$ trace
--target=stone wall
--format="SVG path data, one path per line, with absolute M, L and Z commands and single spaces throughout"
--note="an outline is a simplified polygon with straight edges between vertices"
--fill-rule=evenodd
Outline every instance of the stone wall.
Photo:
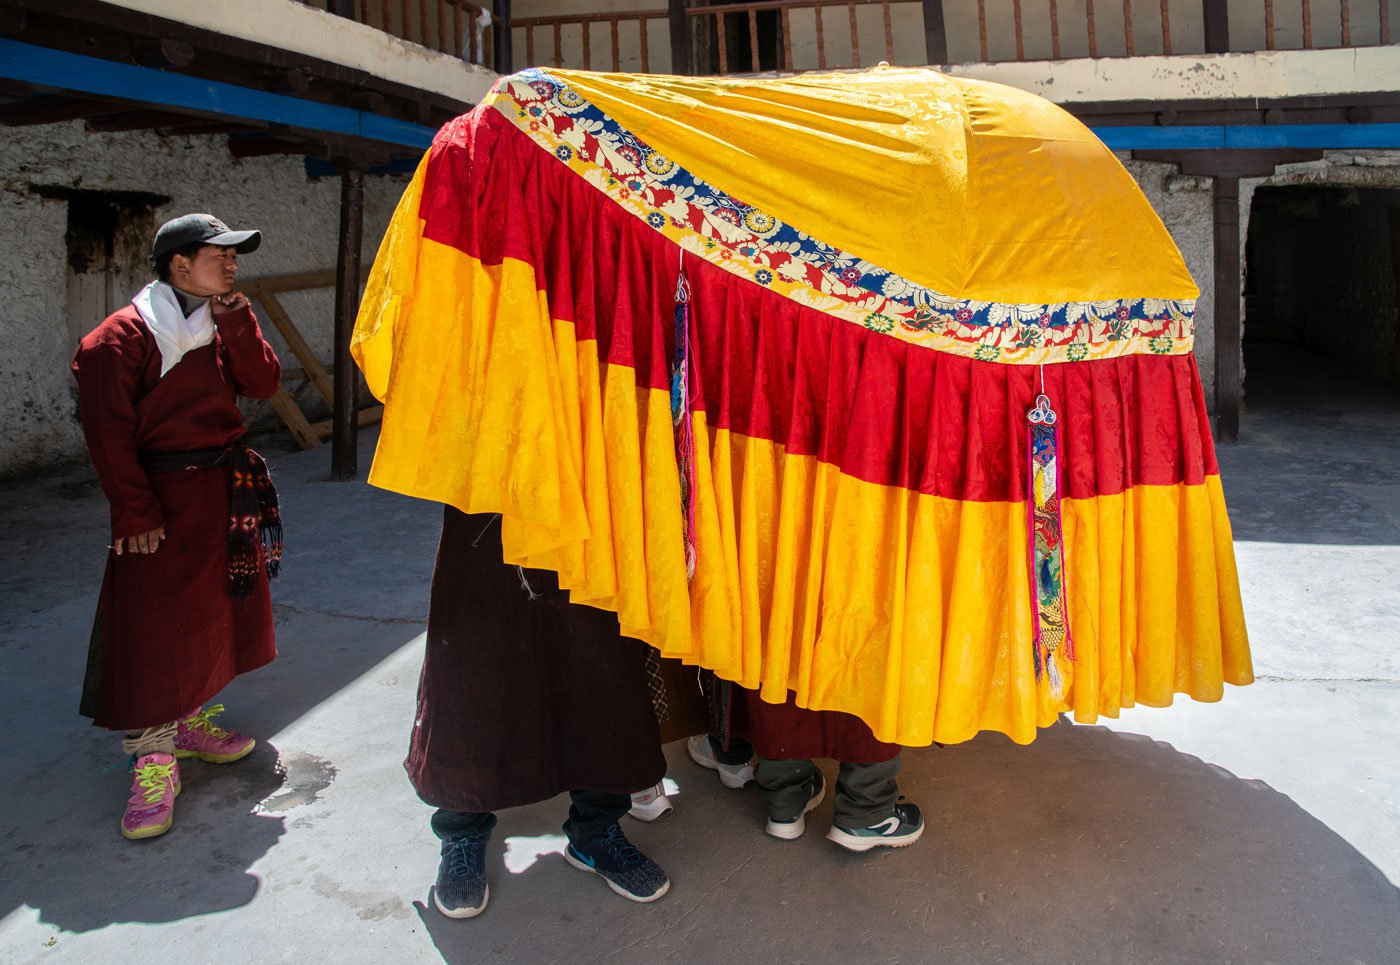
M 235 227 L 255 226 L 265 233 L 261 249 L 241 259 L 241 276 L 333 269 L 338 246 L 339 178 L 308 179 L 301 158 L 231 159 L 223 136 L 165 137 L 150 133 L 88 133 L 81 122 L 6 129 L 0 139 L 0 296 L 6 309 L 0 315 L 0 426 L 0 476 L 13 475 L 82 458 L 85 450 L 75 415 L 75 392 L 68 365 L 78 337 L 69 326 L 90 330 L 102 319 L 69 322 L 68 198 L 74 192 L 106 192 L 167 198 L 148 212 L 153 225 L 188 211 L 210 211 Z M 330 363 L 334 295 L 325 290 L 286 296 L 284 305 L 325 362 Z M 373 175 L 366 179 L 363 258 L 371 261 L 406 179 Z M 269 324 L 263 329 L 288 366 L 297 364 Z M 119 265 L 118 277 L 149 278 L 148 265 Z M 121 302 L 135 292 L 121 292 L 115 296 Z

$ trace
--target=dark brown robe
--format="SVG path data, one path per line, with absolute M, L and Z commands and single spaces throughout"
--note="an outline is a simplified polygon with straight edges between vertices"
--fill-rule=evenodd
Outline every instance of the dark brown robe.
M 448 507 L 432 584 L 425 657 L 406 771 L 420 797 L 429 805 L 463 811 L 491 811 L 538 802 L 570 789 L 628 793 L 655 785 L 666 773 L 658 725 L 647 687 L 643 643 L 621 636 L 615 613 L 569 602 L 554 573 L 503 564 L 499 518 L 489 515 L 467 515 Z

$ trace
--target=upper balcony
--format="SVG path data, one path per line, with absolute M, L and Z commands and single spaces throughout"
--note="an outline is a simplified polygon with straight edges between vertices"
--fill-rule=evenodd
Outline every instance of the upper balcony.
M 745 74 L 864 68 L 883 62 L 898 65 L 938 65 L 951 72 L 1008 83 L 1071 105 L 1139 105 L 1121 122 L 1162 123 L 1157 115 L 1196 102 L 1261 100 L 1259 121 L 1276 101 L 1346 97 L 1345 106 L 1369 111 L 1348 120 L 1394 120 L 1400 47 L 1392 45 L 1392 9 L 1400 0 L 670 0 L 664 7 L 655 0 L 482 0 L 300 0 L 354 19 L 403 40 L 499 72 L 530 66 L 652 73 Z
M 491 67 L 505 66 L 494 49 L 492 25 L 509 23 L 513 64 L 631 72 L 719 74 L 861 68 L 883 61 L 900 65 L 993 63 L 1373 47 L 1391 44 L 1391 6 L 1400 0 L 988 0 L 672 0 L 664 7 L 637 0 L 474 2 L 467 0 L 298 0 L 306 5 L 342 15 L 417 45 Z

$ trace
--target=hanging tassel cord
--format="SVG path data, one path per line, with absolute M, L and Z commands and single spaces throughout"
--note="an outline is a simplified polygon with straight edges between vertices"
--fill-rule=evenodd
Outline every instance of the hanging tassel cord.
M 1046 679 L 1052 699 L 1062 700 L 1067 692 L 1073 668 L 1074 654 L 1068 619 L 1068 600 L 1061 504 L 1062 454 L 1059 449 L 1058 418 L 1045 389 L 1044 365 L 1038 367 L 1040 392 L 1033 408 L 1027 412 L 1028 425 L 1030 521 L 1029 560 L 1031 570 L 1032 648 L 1036 679 Z
M 670 391 L 674 441 L 680 486 L 682 520 L 687 580 L 693 580 L 697 563 L 694 503 L 695 495 L 695 444 L 692 415 L 694 399 L 690 387 L 691 347 L 690 333 L 693 308 L 693 294 L 684 272 L 682 250 L 675 293 L 673 344 Z

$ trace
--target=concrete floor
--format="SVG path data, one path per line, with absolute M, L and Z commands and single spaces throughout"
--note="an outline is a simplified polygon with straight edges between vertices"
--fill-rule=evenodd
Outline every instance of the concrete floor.
M 436 841 L 401 769 L 412 710 L 438 509 L 360 485 L 327 483 L 325 451 L 274 458 L 290 529 L 285 575 L 274 591 L 281 659 L 235 683 L 223 694 L 233 724 L 265 739 L 251 758 L 227 768 L 190 764 L 172 833 L 132 844 L 116 833 L 126 782 L 116 742 L 74 714 L 106 535 L 104 502 L 89 472 L 79 469 L 0 487 L 3 682 L 0 686 L 0 766 L 9 803 L 0 819 L 0 961 L 363 962 L 724 962 L 1400 962 L 1400 398 L 1314 361 L 1292 377 L 1254 357 L 1241 445 L 1220 451 L 1260 681 L 1215 703 L 1135 710 L 1100 726 L 1054 726 L 1028 749 L 993 734 L 953 748 L 907 751 L 903 789 L 924 807 L 931 827 L 913 849 L 854 857 L 822 840 L 831 804 L 819 808 L 806 838 L 787 844 L 764 837 L 756 794 L 728 791 L 669 747 L 677 810 L 661 822 L 627 829 L 673 876 L 672 892 L 656 905 L 631 905 L 557 856 L 561 799 L 504 813 L 492 851 L 492 905 L 479 920 L 450 922 L 424 906 L 436 866 Z

